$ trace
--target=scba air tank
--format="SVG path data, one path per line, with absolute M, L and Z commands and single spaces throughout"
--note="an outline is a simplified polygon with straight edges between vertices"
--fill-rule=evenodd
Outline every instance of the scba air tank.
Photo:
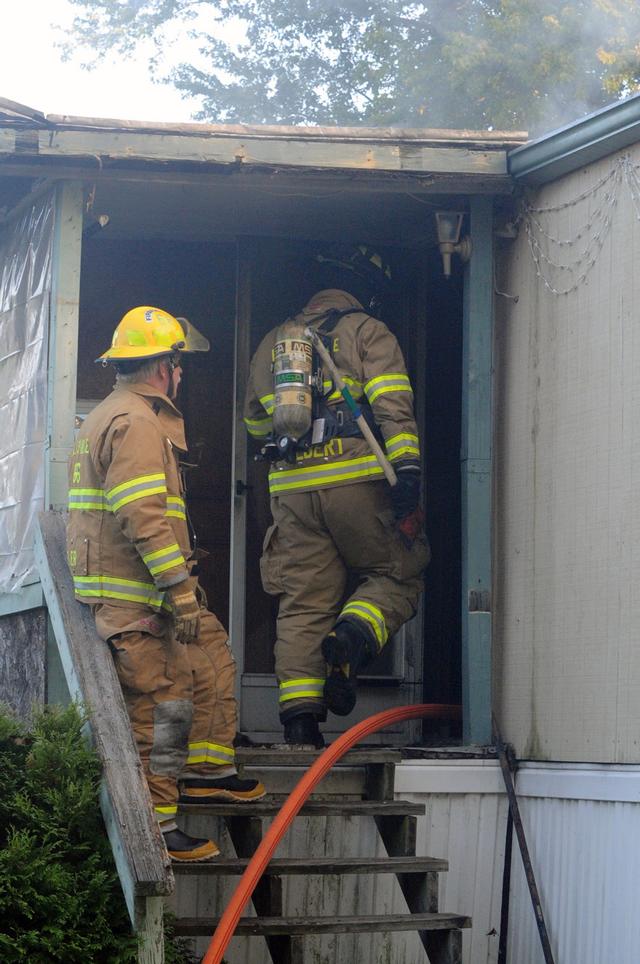
M 310 429 L 312 421 L 312 385 L 313 353 L 311 340 L 305 333 L 305 325 L 294 321 L 287 321 L 277 329 L 273 353 L 274 402 L 273 423 L 274 434 L 280 438 L 288 438 L 298 441 Z

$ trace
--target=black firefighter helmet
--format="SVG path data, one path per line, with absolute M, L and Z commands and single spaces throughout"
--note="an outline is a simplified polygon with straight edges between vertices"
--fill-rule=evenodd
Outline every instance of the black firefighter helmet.
M 353 247 L 337 246 L 317 255 L 315 259 L 324 269 L 325 280 L 329 280 L 326 286 L 340 288 L 348 291 L 360 300 L 364 307 L 374 314 L 378 313 L 383 302 L 391 287 L 391 269 L 389 264 L 381 254 L 364 243 Z

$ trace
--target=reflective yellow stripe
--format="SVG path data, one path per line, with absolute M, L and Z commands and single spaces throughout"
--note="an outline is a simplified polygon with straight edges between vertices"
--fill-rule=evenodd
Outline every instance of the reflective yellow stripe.
M 312 698 L 319 699 L 323 697 L 325 678 L 301 678 L 283 682 L 279 684 L 280 693 L 278 702 L 283 703 L 293 699 L 304 698 Z
M 165 514 L 166 517 L 172 517 L 186 520 L 186 508 L 184 500 L 180 497 L 174 496 L 167 496 L 167 508 Z
M 188 752 L 187 765 L 192 765 L 202 763 L 233 764 L 235 760 L 235 751 L 233 747 L 229 747 L 222 745 L 202 741 L 189 744 Z
M 374 455 L 352 459 L 318 464 L 290 470 L 282 470 L 274 469 L 269 474 L 269 486 L 271 494 L 283 491 L 290 491 L 306 487 L 339 484 L 352 479 L 379 477 L 383 476 L 383 471 Z
M 153 495 L 166 493 L 166 479 L 163 472 L 149 475 L 137 477 L 114 487 L 107 492 L 107 497 L 114 512 L 133 501 Z
M 281 682 L 279 685 L 280 689 L 286 689 L 302 684 L 320 684 L 324 685 L 324 678 L 299 678 Z
M 99 488 L 70 488 L 68 494 L 68 510 L 88 510 L 111 511 L 105 492 Z
M 348 376 L 343 376 L 344 383 L 349 387 L 352 397 L 357 401 L 363 396 L 363 384 Z M 327 401 L 342 400 L 342 393 L 336 389 L 328 396 Z M 323 382 L 323 392 L 325 396 L 334 383 L 332 380 L 326 379 Z
M 161 814 L 171 816 L 175 816 L 177 813 L 177 805 L 172 806 L 154 806 L 154 813 Z
M 368 601 L 358 600 L 350 600 L 343 608 L 340 616 L 352 615 L 368 623 L 372 628 L 380 646 L 384 645 L 388 638 L 388 634 L 384 617 L 382 611 L 376 606 Z
M 143 560 L 149 571 L 154 577 L 167 570 L 180 565 L 187 565 L 178 544 L 175 543 L 142 556 Z
M 275 399 L 273 393 L 269 393 L 259 398 L 260 403 L 269 415 L 272 415 L 275 407 Z
M 401 373 L 391 373 L 379 376 L 368 381 L 364 387 L 369 403 L 373 403 L 380 395 L 392 392 L 412 392 L 410 381 L 408 375 Z
M 155 607 L 169 609 L 168 604 L 164 602 L 164 593 L 156 588 L 153 583 L 148 583 L 136 580 L 130 580 L 118 577 L 103 575 L 73 575 L 75 595 L 82 598 L 111 598 L 134 602 Z
M 403 456 L 410 455 L 419 458 L 420 454 L 419 444 L 419 440 L 417 436 L 409 433 L 400 433 L 386 440 L 385 446 L 388 457 L 391 461 L 397 460 Z
M 244 418 L 245 425 L 249 433 L 254 437 L 259 438 L 267 436 L 272 431 L 272 420 L 271 416 L 267 416 L 262 419 L 252 419 Z

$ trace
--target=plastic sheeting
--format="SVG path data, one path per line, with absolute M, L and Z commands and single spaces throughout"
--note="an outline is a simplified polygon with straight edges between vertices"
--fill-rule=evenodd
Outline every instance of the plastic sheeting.
M 47 409 L 47 367 L 54 218 L 54 194 L 39 199 L 0 236 L 0 592 L 16 592 L 38 579 L 33 553 L 34 524 L 37 514 L 44 506 Z

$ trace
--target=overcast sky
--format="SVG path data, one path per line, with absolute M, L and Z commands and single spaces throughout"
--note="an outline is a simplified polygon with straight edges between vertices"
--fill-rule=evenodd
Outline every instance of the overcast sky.
M 66 0 L 0 0 L 0 36 L 3 42 L 0 57 L 0 96 L 26 105 L 44 113 L 159 121 L 189 121 L 198 104 L 194 101 L 185 101 L 171 86 L 154 84 L 149 77 L 143 57 L 137 58 L 137 62 L 112 62 L 89 72 L 81 69 L 78 62 L 62 63 L 60 52 L 54 46 L 57 35 L 51 24 L 69 24 L 73 10 Z

